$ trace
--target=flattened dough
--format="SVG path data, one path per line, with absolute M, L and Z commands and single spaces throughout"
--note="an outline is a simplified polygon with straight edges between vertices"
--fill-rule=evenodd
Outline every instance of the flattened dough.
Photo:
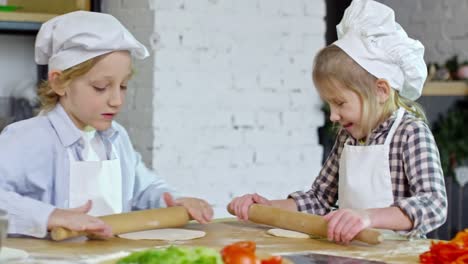
M 28 257 L 28 253 L 26 251 L 12 248 L 4 247 L 2 247 L 0 253 L 0 263 L 6 263 L 6 261 L 10 261 L 23 259 Z
M 166 228 L 168 229 L 158 229 L 143 231 L 128 233 L 118 235 L 119 237 L 127 239 L 136 240 L 140 240 L 144 239 L 149 240 L 164 240 L 168 241 L 183 240 L 189 240 L 203 237 L 207 234 L 205 232 L 196 230 L 180 229 Z
M 279 237 L 292 238 L 297 238 L 306 239 L 310 238 L 310 235 L 303 233 L 298 232 L 284 229 L 274 228 L 275 229 L 271 229 L 267 230 L 267 233 L 271 235 Z

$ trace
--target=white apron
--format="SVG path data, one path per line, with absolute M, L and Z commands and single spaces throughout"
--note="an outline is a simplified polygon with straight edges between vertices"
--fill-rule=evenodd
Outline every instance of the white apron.
M 389 161 L 389 154 L 390 144 L 395 132 L 398 127 L 405 112 L 404 108 L 400 108 L 397 113 L 397 116 L 391 128 L 383 145 L 356 146 L 345 144 L 339 163 L 339 187 L 338 191 L 339 205 L 340 209 L 346 208 L 361 209 L 388 207 L 394 203 Z
M 97 216 L 120 213 L 122 212 L 122 180 L 120 162 L 116 152 L 114 152 L 116 158 L 111 160 L 93 161 L 77 161 L 70 149 L 69 152 L 70 166 L 69 197 L 69 208 L 81 206 L 89 200 L 92 200 L 92 207 L 88 215 Z

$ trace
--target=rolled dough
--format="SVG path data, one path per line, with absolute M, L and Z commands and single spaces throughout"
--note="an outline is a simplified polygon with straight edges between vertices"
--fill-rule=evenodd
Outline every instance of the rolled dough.
M 0 263 L 3 263 L 7 261 L 20 260 L 28 257 L 28 253 L 26 251 L 12 248 L 4 247 L 2 247 L 0 253 Z
M 207 234 L 202 231 L 195 230 L 181 229 L 176 229 L 168 228 L 166 229 L 158 229 L 143 231 L 128 233 L 118 235 L 119 237 L 127 239 L 136 240 L 144 240 L 142 239 L 151 240 L 164 240 L 168 241 L 181 240 L 189 240 L 203 237 Z
M 306 239 L 311 237 L 307 234 L 289 230 L 284 229 L 274 228 L 275 229 L 271 229 L 267 230 L 267 233 L 271 235 L 279 237 L 293 238 L 297 238 Z

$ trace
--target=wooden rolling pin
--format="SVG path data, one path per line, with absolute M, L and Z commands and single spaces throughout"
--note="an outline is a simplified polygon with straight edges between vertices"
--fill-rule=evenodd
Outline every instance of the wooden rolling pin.
M 155 209 L 136 211 L 126 213 L 109 215 L 98 217 L 112 228 L 112 232 L 116 235 L 130 232 L 134 232 L 146 230 L 183 226 L 187 224 L 189 220 L 189 215 L 186 209 L 181 206 L 174 207 Z M 75 237 L 88 235 L 88 232 L 83 232 L 73 231 L 65 228 L 60 227 L 51 229 L 51 238 L 56 241 L 62 240 Z
M 257 204 L 252 204 L 249 209 L 248 215 L 250 221 L 257 223 L 264 224 L 276 227 L 295 231 L 317 236 L 327 237 L 327 221 L 321 216 L 305 213 L 288 211 L 283 209 Z M 368 228 L 360 232 L 354 239 L 370 244 L 380 244 L 383 240 L 382 234 L 377 230 Z M 228 205 L 228 211 L 233 215 L 235 214 Z

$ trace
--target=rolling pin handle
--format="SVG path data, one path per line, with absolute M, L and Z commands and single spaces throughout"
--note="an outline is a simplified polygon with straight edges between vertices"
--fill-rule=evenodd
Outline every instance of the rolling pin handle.
M 65 239 L 77 237 L 87 235 L 87 233 L 85 232 L 80 232 L 74 231 L 61 227 L 53 227 L 51 231 L 51 236 L 52 240 L 57 241 L 65 240 Z

